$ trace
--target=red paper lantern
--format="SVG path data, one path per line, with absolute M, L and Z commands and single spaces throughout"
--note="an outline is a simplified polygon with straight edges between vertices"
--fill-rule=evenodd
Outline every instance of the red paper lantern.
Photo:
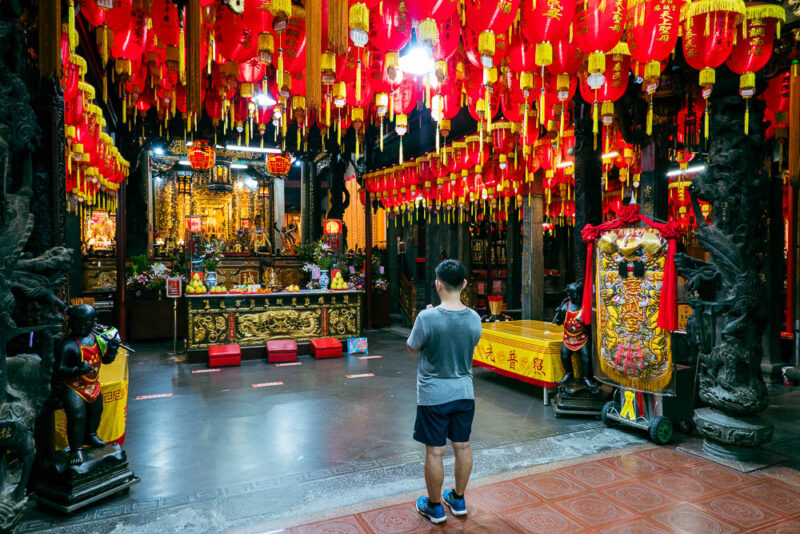
M 522 0 L 522 31 L 529 41 L 535 44 L 535 63 L 539 66 L 548 66 L 554 61 L 553 44 L 568 37 L 570 25 L 573 21 L 575 9 L 575 0 Z
M 258 54 L 257 40 L 258 36 L 247 25 L 243 16 L 235 14 L 228 9 L 222 8 L 217 11 L 215 33 L 215 47 L 217 52 L 222 58 L 239 62 L 244 61 Z
M 127 28 L 130 20 L 131 11 L 133 7 L 133 0 L 113 0 L 113 7 L 106 12 L 105 19 L 109 28 L 116 33 L 117 32 Z
M 451 57 L 458 47 L 460 40 L 460 34 L 461 28 L 458 14 L 455 13 L 445 20 L 437 23 L 438 31 L 438 40 L 433 49 L 433 57 L 437 60 L 445 60 Z
M 170 0 L 153 0 L 151 11 L 153 29 L 160 43 L 170 46 L 178 46 L 180 33 L 178 11 L 174 3 Z
M 215 162 L 215 149 L 204 140 L 198 140 L 187 148 L 187 157 L 193 170 L 204 171 L 211 169 Z
M 587 0 L 577 3 L 575 19 L 574 39 L 579 48 L 585 53 L 589 55 L 588 62 L 589 83 L 592 88 L 598 88 L 603 82 L 602 73 L 605 69 L 605 53 L 611 51 L 619 42 L 625 28 L 625 0 Z
M 496 1 L 476 0 L 465 0 L 465 13 L 466 27 L 472 28 L 475 32 L 490 31 L 494 32 L 496 36 L 506 32 L 515 18 L 519 7 L 519 0 L 500 0 Z
M 266 163 L 268 173 L 274 176 L 284 176 L 288 174 L 291 167 L 291 156 L 287 153 L 283 153 L 279 154 L 267 154 Z
M 777 25 L 785 19 L 784 9 L 781 5 L 768 4 L 751 4 L 747 5 L 744 19 L 747 24 L 741 23 L 737 29 L 738 38 L 726 62 L 727 66 L 735 73 L 740 75 L 740 92 L 742 96 L 749 97 L 755 93 L 755 74 L 765 66 L 771 57 Z
M 111 53 L 112 57 L 127 59 L 131 61 L 140 61 L 145 51 L 148 40 L 148 18 L 144 11 L 137 9 L 132 9 L 129 13 L 128 24 L 123 28 L 114 32 Z
M 683 0 L 638 0 L 629 3 L 627 25 L 627 41 L 632 58 L 637 62 L 644 65 L 643 77 L 644 81 L 643 88 L 652 93 L 655 89 L 662 70 L 661 63 L 669 57 L 675 47 L 680 31 L 680 8 Z
M 482 55 L 479 47 L 479 37 L 481 32 L 477 31 L 469 26 L 462 27 L 462 34 L 463 42 L 467 57 L 470 63 L 476 67 L 483 67 Z M 495 40 L 494 53 L 491 57 L 493 66 L 499 66 L 506 54 L 508 46 L 507 37 L 507 33 L 500 33 L 495 35 Z
M 374 9 L 370 11 L 369 42 L 378 52 L 396 51 L 402 49 L 409 41 L 411 37 L 412 20 L 408 13 L 406 3 L 402 0 L 383 0 L 381 9 Z
M 722 64 L 728 57 L 733 49 L 735 28 L 737 23 L 744 15 L 744 3 L 737 0 L 699 0 L 682 7 L 681 18 L 683 25 L 683 46 L 684 56 L 688 64 L 693 68 L 700 70 L 700 86 L 709 89 L 715 82 L 715 68 Z
M 407 0 L 406 5 L 409 16 L 415 20 L 422 20 L 427 18 L 431 18 L 440 23 L 445 21 L 455 14 L 458 6 L 458 0 Z
M 102 26 L 106 19 L 107 11 L 99 7 L 96 0 L 78 0 L 79 11 L 90 24 L 95 27 Z

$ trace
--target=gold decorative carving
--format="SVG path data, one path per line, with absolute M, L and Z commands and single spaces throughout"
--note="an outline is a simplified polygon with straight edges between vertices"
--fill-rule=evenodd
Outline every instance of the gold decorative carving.
M 205 342 L 209 345 L 214 344 L 224 339 L 226 333 L 226 322 L 225 317 L 218 315 L 199 315 L 194 317 L 190 324 L 191 329 L 190 338 L 194 343 L 200 343 Z

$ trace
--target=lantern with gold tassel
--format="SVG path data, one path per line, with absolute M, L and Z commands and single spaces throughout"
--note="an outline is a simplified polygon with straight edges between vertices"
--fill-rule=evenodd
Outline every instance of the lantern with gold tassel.
M 749 134 L 749 100 L 755 94 L 756 84 L 755 73 L 762 69 L 770 59 L 773 49 L 774 40 L 781 24 L 785 19 L 784 9 L 781 5 L 765 4 L 750 4 L 746 6 L 744 19 L 737 29 L 737 34 L 741 31 L 725 64 L 735 73 L 740 75 L 739 93 L 746 100 L 745 123 L 744 128 L 745 134 Z
M 736 25 L 744 16 L 745 9 L 743 0 L 699 0 L 690 4 L 684 4 L 681 13 L 683 50 L 685 59 L 690 66 L 700 71 L 699 81 L 706 104 L 704 131 L 704 137 L 708 138 L 710 108 L 708 98 L 711 94 L 715 80 L 715 68 L 722 64 L 730 54 L 734 45 Z
M 357 2 L 350 6 L 349 13 L 349 25 L 350 29 L 349 34 L 351 40 L 358 49 L 356 80 L 356 97 L 359 101 L 361 97 L 362 61 L 363 49 L 366 45 L 369 39 L 369 23 L 370 13 L 368 7 L 363 2 Z
M 395 114 L 395 130 L 400 137 L 399 157 L 399 161 L 403 163 L 403 140 L 402 136 L 408 131 L 408 115 L 415 108 L 417 100 L 416 85 L 414 79 L 404 79 L 398 88 L 392 92 L 391 101 L 391 107 Z
M 575 18 L 575 24 L 574 39 L 577 45 L 588 57 L 588 71 L 587 84 L 594 90 L 600 89 L 604 82 L 604 73 L 606 69 L 606 53 L 612 50 L 619 42 L 625 28 L 626 8 L 626 0 L 585 0 L 577 3 Z
M 628 6 L 627 27 L 627 41 L 632 58 L 637 62 L 644 65 L 642 75 L 643 80 L 642 87 L 649 97 L 646 133 L 652 135 L 653 109 L 653 94 L 657 88 L 662 69 L 662 64 L 673 51 L 680 33 L 680 10 L 681 0 L 630 0 Z

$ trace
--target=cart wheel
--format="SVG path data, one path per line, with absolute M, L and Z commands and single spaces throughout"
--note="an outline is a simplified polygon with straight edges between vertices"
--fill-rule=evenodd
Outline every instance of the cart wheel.
M 662 416 L 657 416 L 652 422 L 649 428 L 649 434 L 652 441 L 659 445 L 663 445 L 669 442 L 673 434 L 673 426 L 671 421 L 668 417 Z
M 617 422 L 612 419 L 608 415 L 610 411 L 614 409 L 615 404 L 614 401 L 609 401 L 603 405 L 601 412 L 600 417 L 602 421 L 606 426 L 611 427 L 617 426 Z

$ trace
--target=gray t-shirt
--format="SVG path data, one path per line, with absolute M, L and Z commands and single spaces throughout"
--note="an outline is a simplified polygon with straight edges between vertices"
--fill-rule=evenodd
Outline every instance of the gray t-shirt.
M 417 317 L 407 343 L 412 349 L 420 351 L 417 375 L 417 404 L 423 406 L 438 405 L 461 399 L 474 399 L 472 376 L 472 366 L 473 352 L 479 341 L 482 331 L 480 318 L 474 310 L 467 308 L 460 311 L 452 311 L 436 307 L 421 311 Z

